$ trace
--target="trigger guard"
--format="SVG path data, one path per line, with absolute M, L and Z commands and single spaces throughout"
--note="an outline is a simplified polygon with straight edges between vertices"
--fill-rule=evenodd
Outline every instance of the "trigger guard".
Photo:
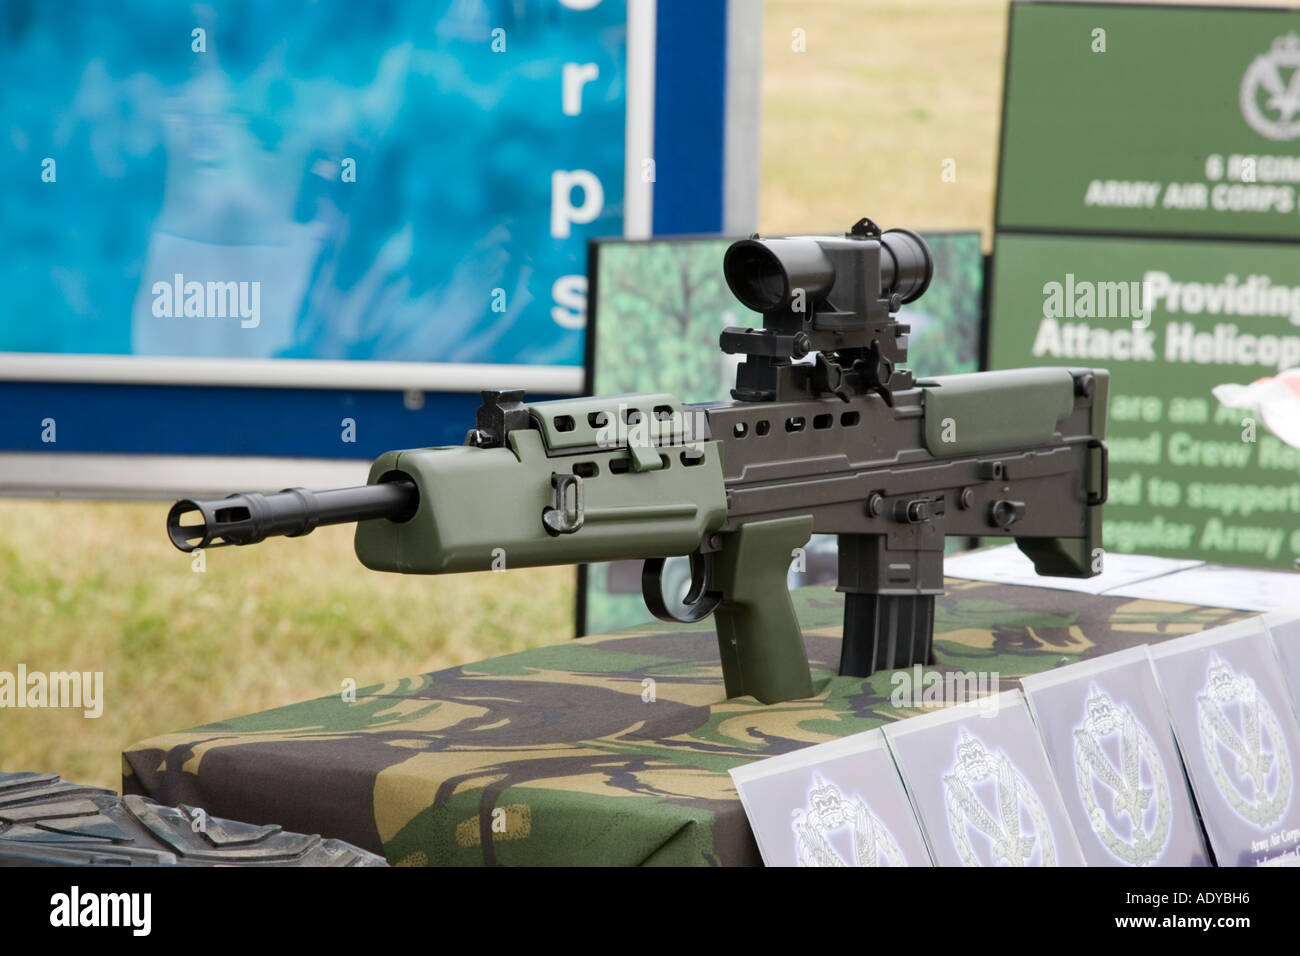
M 691 586 L 686 597 L 689 610 L 686 616 L 678 616 L 669 610 L 665 602 L 662 587 L 662 575 L 665 563 L 665 558 L 651 558 L 644 562 L 642 576 L 642 596 L 647 608 L 657 619 L 669 622 L 690 623 L 699 621 L 709 616 L 721 602 L 721 595 L 708 589 L 708 559 L 697 553 L 691 553 L 690 558 L 692 574 Z

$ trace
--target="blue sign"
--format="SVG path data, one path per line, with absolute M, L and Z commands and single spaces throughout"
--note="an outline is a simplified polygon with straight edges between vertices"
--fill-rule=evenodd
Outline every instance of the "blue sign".
M 6 149 L 0 152 L 6 228 L 0 235 L 0 282 L 6 290 L 6 309 L 0 313 L 0 353 L 319 359 L 579 365 L 583 356 L 586 239 L 622 232 L 628 27 L 626 3 L 615 0 L 395 0 L 377 5 L 341 0 L 266 0 L 193 6 L 153 0 L 104 3 L 23 4 L 0 33 Z
M 756 197 L 757 118 L 746 110 L 758 81 L 758 9 L 744 0 L 267 0 L 180 5 L 162 0 L 30 2 L 9 5 L 0 38 L 4 231 L 0 235 L 0 493 L 123 492 L 122 479 L 145 472 L 159 479 L 140 493 L 240 485 L 245 468 L 265 479 L 267 457 L 360 462 L 390 448 L 460 442 L 485 387 L 518 385 L 539 398 L 581 392 L 587 316 L 586 245 L 594 237 L 752 231 Z

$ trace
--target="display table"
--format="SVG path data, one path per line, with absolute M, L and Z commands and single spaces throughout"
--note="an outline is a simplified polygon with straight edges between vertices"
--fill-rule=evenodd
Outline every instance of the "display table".
M 863 679 L 837 677 L 842 597 L 830 588 L 807 588 L 793 594 L 814 675 L 815 698 L 765 707 L 749 697 L 725 701 L 712 625 L 652 625 L 611 636 L 591 637 L 361 689 L 350 704 L 336 695 L 153 738 L 130 746 L 124 753 L 124 792 L 201 807 L 213 815 L 339 838 L 383 854 L 396 865 L 472 864 L 743 865 L 761 861 L 727 769 L 755 760 L 865 730 L 920 711 L 891 703 L 896 671 Z M 935 649 L 939 670 L 998 674 L 990 693 L 1013 688 L 1018 677 L 1089 657 L 1203 630 L 1248 616 L 1246 612 L 951 579 L 936 608 Z

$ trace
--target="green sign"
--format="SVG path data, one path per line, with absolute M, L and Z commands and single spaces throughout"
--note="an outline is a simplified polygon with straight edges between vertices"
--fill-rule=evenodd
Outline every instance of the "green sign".
M 993 277 L 994 319 L 991 325 L 990 357 L 993 368 L 1039 365 L 1092 366 L 1110 369 L 1112 381 L 1107 441 L 1110 449 L 1110 498 L 1105 508 L 1104 546 L 1107 550 L 1196 557 L 1231 564 L 1290 567 L 1300 551 L 1300 452 L 1273 437 L 1245 411 L 1222 406 L 1210 393 L 1215 384 L 1250 382 L 1300 364 L 1300 258 L 1291 244 L 1002 235 L 997 240 Z
M 1300 11 L 1082 4 L 1014 3 L 1011 13 L 997 219 L 997 229 L 1289 238 L 1300 236 Z
M 1191 557 L 1233 564 L 1290 567 L 1300 551 L 1300 452 L 1274 437 L 1247 411 L 1221 405 L 1210 391 L 1218 384 L 1246 384 L 1300 364 L 1300 259 L 1290 241 L 1300 237 L 1300 11 L 1106 4 L 1012 3 L 1008 49 L 989 345 L 990 366 L 1085 365 L 1110 369 L 1110 498 L 1105 510 L 1104 545 L 1108 550 Z

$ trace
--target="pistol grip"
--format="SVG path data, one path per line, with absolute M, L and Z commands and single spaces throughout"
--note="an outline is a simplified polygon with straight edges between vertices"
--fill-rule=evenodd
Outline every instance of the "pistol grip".
M 811 515 L 751 522 L 742 525 L 738 531 L 724 536 L 723 548 L 714 558 L 715 585 L 723 597 L 714 613 L 727 698 L 749 695 L 766 704 L 811 697 L 814 691 L 801 628 L 796 619 L 786 580 L 793 550 L 806 544 L 812 533 Z

